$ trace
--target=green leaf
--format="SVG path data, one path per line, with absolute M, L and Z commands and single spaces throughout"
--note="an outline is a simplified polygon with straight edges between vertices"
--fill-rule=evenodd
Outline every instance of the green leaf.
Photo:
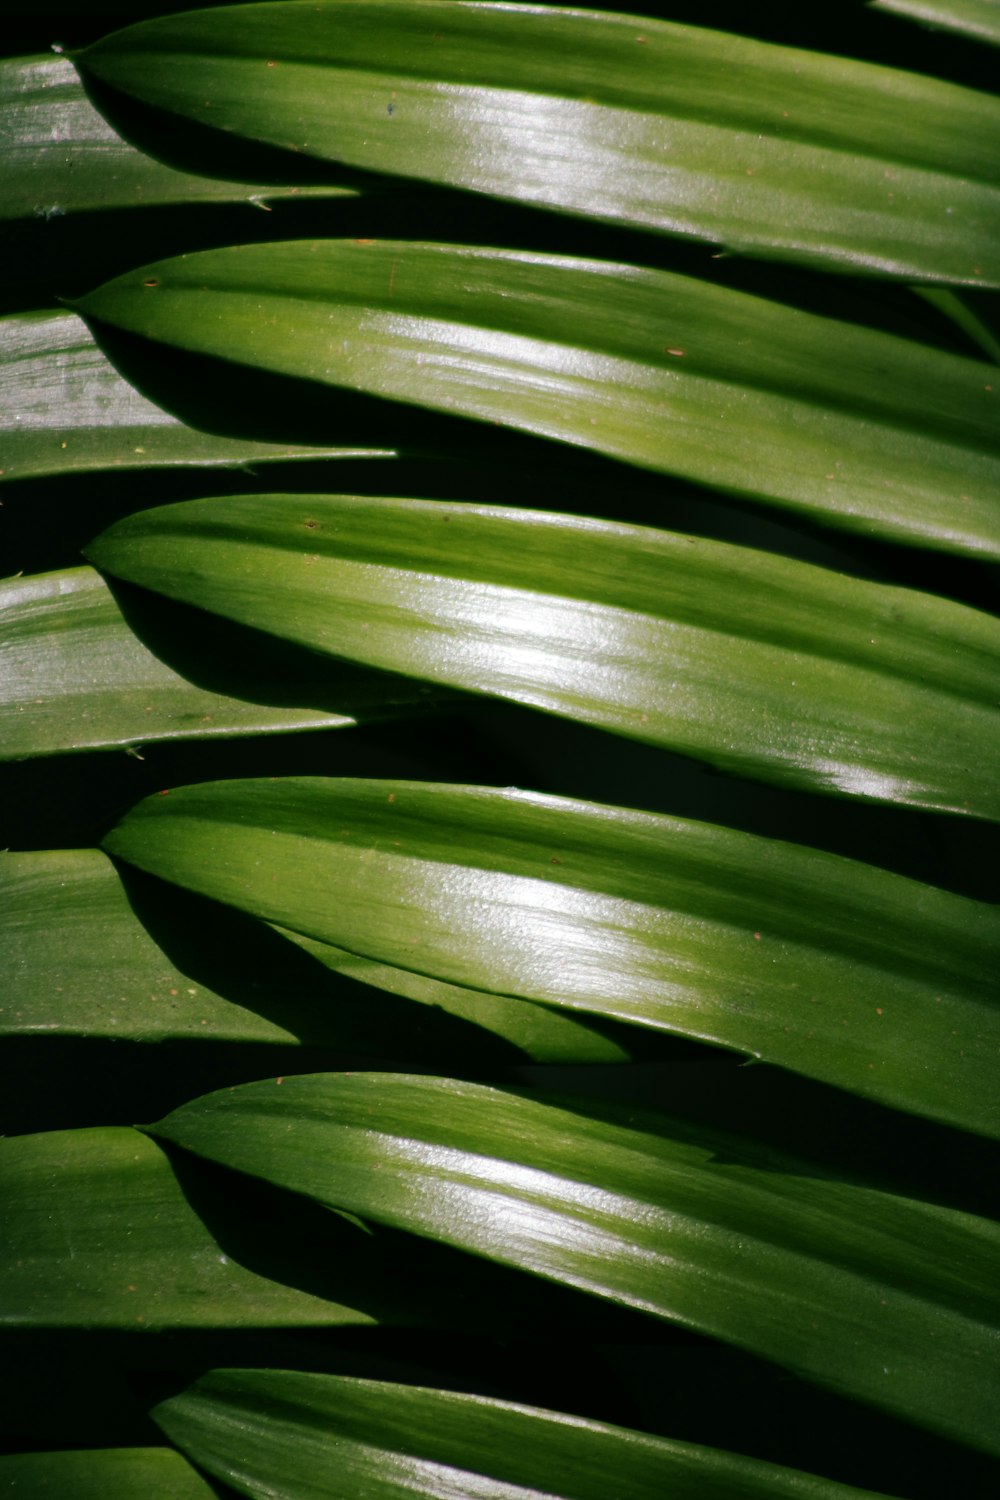
M 333 1045 L 346 1052 L 440 1063 L 443 1058 L 576 1063 L 619 1062 L 648 1051 L 646 1035 L 633 1027 L 605 1025 L 583 1016 L 448 985 L 261 924 L 165 888 L 150 891 L 122 879 L 106 856 L 95 849 L 0 853 L 0 949 L 5 955 L 6 987 L 0 1018 L 0 1034 L 105 1037 L 151 1042 L 185 1039 Z
M 523 429 L 776 505 L 865 534 L 982 557 L 1000 558 L 995 367 L 681 276 L 627 266 L 518 252 L 405 243 L 332 241 L 245 245 L 173 258 L 112 280 L 77 304 L 84 314 L 145 337 L 242 364 Z
M 203 1186 L 196 1198 L 203 1212 L 193 1207 L 191 1182 L 179 1180 L 162 1148 L 130 1128 L 106 1127 L 22 1136 L 0 1142 L 0 1184 L 3 1190 L 5 1230 L 0 1262 L 0 1325 L 9 1328 L 118 1328 L 144 1332 L 172 1327 L 251 1327 L 364 1324 L 374 1320 L 364 1301 L 340 1303 L 295 1285 L 310 1262 L 309 1246 L 287 1248 L 276 1266 L 272 1249 L 269 1273 L 253 1270 L 253 1241 L 264 1244 L 252 1209 L 218 1201 L 218 1239 L 203 1219 L 207 1196 Z M 341 1279 L 344 1297 L 358 1292 L 356 1271 L 347 1266 Z
M 41 55 L 0 61 L 0 139 L 4 141 L 3 195 L 0 199 L 0 220 L 27 217 L 53 219 L 77 211 L 136 208 L 142 206 L 210 201 L 261 203 L 285 197 L 354 197 L 357 193 L 347 188 L 251 183 L 184 172 L 142 152 L 121 137 L 92 105 L 72 64 L 65 58 Z
M 29 1453 L 0 1456 L 0 1489 L 34 1500 L 47 1495 L 52 1500 L 137 1500 L 140 1496 L 150 1500 L 217 1500 L 216 1493 L 179 1453 L 169 1448 L 123 1448 Z
M 159 876 L 340 948 L 452 983 L 625 1020 L 730 1047 L 875 1099 L 987 1134 L 1000 1134 L 996 1065 L 1000 1028 L 995 979 L 1000 965 L 1000 913 L 987 906 L 851 860 L 710 825 L 527 793 L 480 788 L 317 778 L 232 781 L 178 789 L 140 802 L 105 840 L 107 850 Z
M 496 1500 L 606 1500 L 613 1495 L 635 1500 L 704 1500 L 707 1495 L 733 1500 L 849 1500 L 869 1493 L 737 1455 L 675 1442 L 590 1420 L 460 1393 L 318 1374 L 253 1370 L 216 1370 L 200 1378 L 182 1394 L 159 1404 L 152 1414 L 165 1433 L 209 1473 L 249 1495 L 274 1500 L 315 1500 L 363 1493 L 367 1500 L 396 1500 L 406 1496 L 488 1496 Z
M 1000 46 L 1000 7 L 995 0 L 874 0 L 871 9 L 896 14 L 922 23 L 932 28 L 956 33 L 977 41 Z
M 270 663 L 255 662 L 249 674 L 236 663 L 227 676 L 234 693 L 215 692 L 197 682 L 198 666 L 180 640 L 178 654 L 196 680 L 178 671 L 150 649 L 130 625 L 104 581 L 90 568 L 75 569 L 0 582 L 0 639 L 5 669 L 0 688 L 0 759 L 16 759 L 65 751 L 135 745 L 153 741 L 255 734 L 338 727 L 416 707 L 419 701 L 411 683 L 347 670 L 338 681 L 336 670 L 320 674 L 289 652 Z M 281 681 L 280 668 L 289 673 L 298 665 L 298 681 Z
M 81 319 L 68 312 L 25 313 L 0 320 L 0 368 L 5 398 L 0 412 L 1 480 L 105 469 L 140 469 L 175 465 L 240 466 L 255 462 L 334 457 L 388 456 L 388 450 L 325 448 L 294 443 L 260 442 L 220 435 L 191 426 L 152 402 L 122 376 L 100 348 Z
M 760 551 L 642 528 L 506 508 L 287 494 L 185 502 L 128 516 L 86 549 L 93 562 L 126 579 L 334 656 L 451 686 L 512 699 L 707 760 L 723 770 L 805 788 L 1000 819 L 1000 621 L 931 595 L 859 581 Z
M 583 11 L 431 0 L 356 0 L 352 3 L 252 5 L 159 18 L 103 39 L 78 56 L 84 71 L 144 101 L 231 132 L 358 168 L 431 181 L 718 243 L 736 251 L 923 281 L 1000 286 L 997 177 L 1000 104 L 990 96 L 928 78 L 650 19 Z
M 327 1074 L 248 1084 L 185 1104 L 153 1128 L 155 1134 L 200 1155 L 381 1223 L 397 1226 L 629 1305 L 743 1347 L 833 1389 L 992 1452 L 1000 1451 L 994 1416 L 1000 1391 L 1000 1303 L 996 1275 L 1000 1225 L 887 1192 L 810 1175 L 804 1164 L 778 1158 L 747 1165 L 738 1146 L 665 1122 L 661 1130 L 623 1128 L 504 1091 L 442 1078 Z

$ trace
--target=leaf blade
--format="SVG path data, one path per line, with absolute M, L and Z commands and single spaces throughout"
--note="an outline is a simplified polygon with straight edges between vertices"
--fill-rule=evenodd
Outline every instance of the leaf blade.
M 165 888 L 147 894 L 124 882 L 107 857 L 95 849 L 0 854 L 0 940 L 7 958 L 8 992 L 0 1017 L 0 1035 L 103 1037 L 148 1043 L 182 1040 L 334 1046 L 347 1055 L 383 1056 L 389 1046 L 395 1058 L 440 1064 L 443 1058 L 587 1064 L 625 1061 L 644 1054 L 646 1035 L 633 1027 L 593 1026 L 585 1017 L 433 981 L 276 929 L 239 920 L 217 906 L 169 901 Z M 401 996 L 402 1006 L 384 996 Z
M 83 314 L 150 339 L 264 370 L 518 428 L 798 512 L 826 524 L 906 543 L 983 557 L 1000 557 L 993 366 L 669 273 L 571 258 L 428 244 L 332 241 L 232 247 L 163 261 L 107 283 L 75 304 Z
M 811 1500 L 848 1500 L 865 1492 L 736 1455 L 657 1438 L 592 1421 L 476 1396 L 332 1376 L 273 1371 L 215 1370 L 154 1409 L 153 1416 L 167 1435 L 213 1475 L 254 1495 L 280 1495 L 289 1499 L 342 1495 L 347 1487 L 364 1485 L 372 1500 L 399 1496 L 401 1486 L 418 1495 L 440 1495 L 443 1480 L 466 1492 L 520 1500 L 543 1496 L 571 1500 L 602 1500 L 610 1493 L 627 1494 L 630 1500 L 656 1500 L 667 1488 L 675 1500 L 694 1500 L 716 1486 L 731 1500 L 763 1500 L 766 1496 L 801 1495 Z
M 801 1163 L 746 1164 L 741 1148 L 666 1121 L 658 1131 L 616 1127 L 515 1094 L 449 1079 L 376 1075 L 311 1075 L 227 1090 L 183 1106 L 153 1128 L 155 1134 L 211 1159 L 349 1210 L 628 1304 L 751 1350 L 829 1387 L 995 1452 L 995 1389 L 999 1315 L 994 1271 L 1000 1227 L 990 1222 L 854 1184 L 811 1177 Z
M 298 15 L 281 5 L 243 7 L 236 25 L 224 10 L 153 21 L 106 38 L 80 55 L 82 68 L 142 99 L 228 130 L 365 169 L 423 179 L 721 243 L 731 249 L 920 280 L 997 285 L 995 147 L 1000 120 L 994 100 L 939 81 L 655 20 L 582 11 L 380 0 L 373 4 L 316 5 Z
M 709 825 L 530 794 L 481 788 L 318 779 L 205 784 L 145 800 L 104 841 L 108 851 L 162 877 L 338 947 L 453 983 L 630 1021 L 734 1048 L 883 1102 L 988 1134 L 999 1132 L 994 1061 L 1000 1023 L 994 998 L 1000 919 L 989 907 L 853 861 Z
M 68 312 L 33 312 L 0 319 L 0 371 L 4 380 L 5 397 L 0 423 L 5 456 L 0 481 L 109 469 L 141 469 L 179 464 L 233 467 L 259 462 L 336 457 L 390 457 L 395 450 L 331 448 L 299 443 L 260 442 L 196 429 L 150 400 L 122 376 L 100 348 L 81 319 Z
M 1000 623 L 931 595 L 857 581 L 759 551 L 643 528 L 507 508 L 337 496 L 273 495 L 184 502 L 131 516 L 113 526 L 86 549 L 91 560 L 121 577 L 333 656 L 452 687 L 507 698 L 700 758 L 725 771 L 793 786 L 1000 819 L 1000 722 L 994 685 L 1000 676 Z

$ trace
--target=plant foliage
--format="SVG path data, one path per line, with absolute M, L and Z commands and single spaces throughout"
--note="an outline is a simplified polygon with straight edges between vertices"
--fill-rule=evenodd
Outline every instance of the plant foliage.
M 111 8 L 19 10 L 0 61 L 2 199 L 0 713 L 3 1126 L 0 1316 L 10 1369 L 0 1489 L 81 1500 L 462 1496 L 466 1500 L 995 1496 L 1000 1363 L 998 890 L 1000 451 L 1000 130 L 993 0 L 827 5 L 790 20 L 716 0 L 620 13 L 449 0 L 287 0 L 191 8 L 126 0 Z

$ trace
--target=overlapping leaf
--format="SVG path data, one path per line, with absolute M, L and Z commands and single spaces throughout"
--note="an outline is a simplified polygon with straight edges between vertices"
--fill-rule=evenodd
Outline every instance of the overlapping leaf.
M 57 1500 L 136 1500 L 140 1495 L 147 1500 L 217 1500 L 216 1493 L 198 1473 L 176 1450 L 165 1448 L 120 1448 L 27 1453 L 0 1456 L 0 1487 L 35 1500 L 42 1495 Z
M 209 1473 L 260 1500 L 308 1500 L 364 1493 L 368 1500 L 390 1500 L 400 1496 L 487 1495 L 496 1500 L 606 1500 L 614 1494 L 636 1500 L 704 1500 L 707 1492 L 731 1500 L 852 1500 L 868 1493 L 737 1455 L 674 1442 L 588 1420 L 470 1395 L 340 1377 L 279 1371 L 219 1370 L 202 1377 L 189 1389 L 153 1409 L 162 1430 Z
M 500 1090 L 440 1078 L 326 1074 L 249 1084 L 184 1104 L 152 1129 L 155 1134 L 198 1154 L 383 1224 L 404 1228 L 681 1323 L 760 1354 L 832 1388 L 997 1453 L 995 1410 L 1000 1391 L 1000 1307 L 995 1272 L 1000 1225 L 863 1186 L 816 1177 L 791 1160 L 748 1165 L 739 1148 L 665 1122 L 662 1129 L 628 1129 Z
M 348 672 L 341 685 L 341 712 L 317 705 L 338 700 L 336 676 L 324 683 L 302 680 L 298 696 L 274 675 L 270 681 L 261 666 L 248 684 L 239 668 L 231 673 L 232 694 L 211 690 L 179 672 L 148 648 L 129 624 L 106 584 L 91 568 L 78 568 L 0 583 L 0 759 L 15 759 L 70 750 L 135 745 L 154 740 L 240 735 L 342 726 L 369 715 L 394 712 L 406 694 L 400 683 Z M 249 696 L 236 696 L 242 686 Z
M 102 469 L 139 469 L 174 465 L 239 466 L 255 462 L 338 456 L 361 456 L 390 450 L 327 448 L 301 443 L 262 442 L 200 430 L 155 404 L 120 374 L 92 337 L 84 322 L 72 313 L 42 311 L 0 319 L 0 377 L 5 395 L 0 410 L 0 479 L 18 479 L 39 475 Z
M 148 1331 L 170 1327 L 252 1327 L 364 1324 L 374 1320 L 362 1301 L 349 1300 L 358 1283 L 348 1272 L 342 1279 L 342 1304 L 330 1284 L 300 1290 L 304 1268 L 307 1282 L 313 1254 L 309 1247 L 288 1247 L 280 1260 L 267 1252 L 256 1228 L 266 1270 L 252 1269 L 252 1216 L 231 1201 L 218 1207 L 216 1236 L 194 1206 L 162 1149 L 129 1127 L 54 1131 L 0 1142 L 0 1181 L 3 1187 L 5 1229 L 0 1270 L 0 1326 L 11 1328 L 93 1327 Z
M 575 1063 L 620 1062 L 649 1051 L 647 1035 L 633 1027 L 596 1024 L 592 1018 L 446 984 L 260 924 L 192 898 L 171 900 L 167 887 L 148 892 L 125 884 L 105 855 L 95 850 L 54 850 L 0 854 L 0 947 L 5 957 L 5 998 L 0 1014 L 0 1034 L 108 1037 L 138 1041 L 189 1039 L 334 1045 L 343 1052 L 441 1063 L 442 1058 Z
M 996 415 L 1000 386 L 990 365 L 681 276 L 627 266 L 516 252 L 425 244 L 331 240 L 238 246 L 170 259 L 118 278 L 79 301 L 83 314 L 158 341 L 246 365 L 524 429 L 809 515 L 826 523 L 909 543 L 995 559 L 1000 557 L 999 466 Z
M 186 203 L 198 201 L 260 202 L 283 197 L 354 196 L 352 189 L 242 182 L 182 171 L 160 161 L 125 141 L 92 105 L 72 64 L 65 58 L 44 55 L 0 61 L 0 140 L 3 150 L 3 194 L 0 198 L 0 218 L 31 217 L 53 219 L 75 211 L 132 208 L 147 205 Z
M 650 19 L 574 10 L 429 0 L 339 0 L 296 7 L 262 4 L 161 18 L 104 38 L 79 56 L 84 71 L 146 101 L 228 131 L 360 168 L 423 179 L 707 240 L 735 250 L 919 280 L 1000 285 L 996 229 L 1000 214 L 997 180 L 1000 106 L 992 97 L 927 78 Z
M 729 771 L 804 787 L 1000 819 L 1000 621 L 939 598 L 861 582 L 762 552 L 652 530 L 525 511 L 420 502 L 278 494 L 187 502 L 129 516 L 92 544 L 87 553 L 99 565 L 134 582 L 338 657 L 540 707 L 695 756 Z
M 990 1134 L 1000 1133 L 994 1072 L 1000 1025 L 995 983 L 1000 957 L 1000 914 L 983 905 L 853 861 L 709 825 L 531 794 L 480 788 L 315 778 L 222 782 L 174 790 L 141 802 L 106 839 L 107 850 L 155 874 L 348 951 L 463 986 L 590 1012 L 716 1042 L 891 1104 Z

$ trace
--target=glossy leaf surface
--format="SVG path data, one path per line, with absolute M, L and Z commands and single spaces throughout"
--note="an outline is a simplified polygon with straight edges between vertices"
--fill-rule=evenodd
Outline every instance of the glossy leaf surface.
M 1000 1031 L 995 979 L 1000 961 L 1000 913 L 980 903 L 819 851 L 702 824 L 534 794 L 472 787 L 313 778 L 221 782 L 173 790 L 139 803 L 104 841 L 108 851 L 166 879 L 349 951 L 452 983 L 625 1020 L 731 1047 L 876 1099 L 989 1134 L 1000 1133 L 995 1061 Z
M 876 0 L 871 9 L 893 13 L 925 24 L 933 29 L 939 29 L 956 33 L 977 41 L 1000 46 L 1000 7 L 995 0 Z
M 0 480 L 101 469 L 140 469 L 173 465 L 240 466 L 246 463 L 335 456 L 364 456 L 374 451 L 252 441 L 196 429 L 151 401 L 121 375 L 97 344 L 81 319 L 69 312 L 36 312 L 0 319 L 0 376 L 5 394 L 0 414 Z
M 996 412 L 1000 388 L 991 365 L 684 277 L 628 266 L 527 253 L 425 244 L 329 240 L 232 247 L 173 258 L 112 280 L 76 304 L 85 315 L 154 340 L 242 364 L 518 428 L 797 511 L 829 524 L 908 543 L 1000 558 L 999 465 Z
M 749 1165 L 739 1145 L 664 1122 L 662 1129 L 631 1130 L 507 1092 L 448 1079 L 377 1074 L 323 1074 L 243 1085 L 185 1104 L 153 1128 L 156 1135 L 211 1159 L 383 1224 L 404 1228 L 667 1318 L 748 1349 L 832 1388 L 997 1452 L 994 1415 L 1000 1391 L 1000 1305 L 995 1274 L 1000 1225 L 897 1195 L 811 1175 L 803 1164 L 777 1158 Z
M 0 200 L 0 218 L 31 217 L 53 219 L 72 212 L 206 201 L 248 201 L 264 203 L 284 196 L 355 196 L 348 189 L 271 185 L 227 180 L 181 171 L 130 145 L 94 107 L 69 59 L 44 55 L 0 61 L 0 140 L 3 144 L 3 194 Z
M 281 1371 L 219 1370 L 207 1374 L 180 1395 L 161 1403 L 152 1414 L 168 1436 L 213 1476 L 260 1500 L 309 1500 L 363 1493 L 367 1500 L 396 1500 L 403 1495 L 481 1497 L 497 1500 L 603 1500 L 614 1494 L 635 1500 L 704 1500 L 707 1495 L 734 1500 L 764 1500 L 785 1496 L 803 1500 L 849 1500 L 865 1492 L 733 1454 L 678 1443 L 580 1418 L 465 1394 L 332 1376 Z
M 16 759 L 65 751 L 141 744 L 148 741 L 255 734 L 349 725 L 368 715 L 395 711 L 403 694 L 397 680 L 368 679 L 349 672 L 342 683 L 342 712 L 311 705 L 338 699 L 335 673 L 327 684 L 302 682 L 299 706 L 285 706 L 286 685 L 261 673 L 245 687 L 250 694 L 256 685 L 258 701 L 211 691 L 178 672 L 151 651 L 131 627 L 102 578 L 88 567 L 0 582 L 0 644 L 3 667 L 0 677 L 0 759 Z M 233 674 L 233 686 L 242 686 L 239 672 Z
M 101 40 L 80 56 L 81 66 L 99 79 L 148 102 L 228 131 L 364 169 L 417 178 L 702 239 L 739 251 L 921 280 L 1000 285 L 998 161 L 1000 106 L 994 98 L 931 79 L 656 20 L 575 10 L 427 0 L 340 0 L 332 4 L 244 6 L 158 19 Z
M 126 517 L 87 549 L 92 561 L 123 578 L 337 657 L 539 707 L 704 759 L 729 772 L 804 787 L 1000 819 L 1000 621 L 930 595 L 861 582 L 767 553 L 644 528 L 511 509 L 288 494 L 185 502 Z
M 0 1489 L 30 1500 L 138 1500 L 217 1500 L 216 1493 L 176 1450 L 165 1448 L 120 1448 L 26 1453 L 0 1456 Z
M 618 1062 L 643 1053 L 647 1035 L 632 1027 L 596 1024 L 588 1017 L 446 984 L 242 918 L 234 913 L 160 888 L 151 892 L 124 882 L 107 857 L 96 849 L 0 853 L 0 949 L 5 955 L 6 992 L 0 1012 L 0 1034 L 105 1037 L 151 1042 L 184 1039 L 323 1044 L 349 1052 L 433 1062 L 448 1057 L 575 1063 Z

